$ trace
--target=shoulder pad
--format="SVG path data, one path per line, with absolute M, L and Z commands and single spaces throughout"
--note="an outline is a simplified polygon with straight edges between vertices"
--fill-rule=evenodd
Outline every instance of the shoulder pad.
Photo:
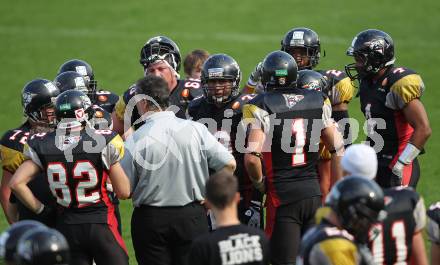
M 389 73 L 387 77 L 383 80 L 382 86 L 391 88 L 387 95 L 385 105 L 389 108 L 396 110 L 399 110 L 405 107 L 406 104 L 413 100 L 421 97 L 425 89 L 425 87 L 422 78 L 417 73 L 410 69 L 402 67 L 397 68 L 392 68 Z

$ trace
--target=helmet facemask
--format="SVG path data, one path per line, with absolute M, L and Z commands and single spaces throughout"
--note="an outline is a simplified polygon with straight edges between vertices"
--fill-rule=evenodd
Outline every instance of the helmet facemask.
M 219 78 L 217 79 L 210 79 L 206 81 L 203 85 L 204 93 L 206 98 L 209 103 L 218 104 L 223 104 L 229 102 L 238 95 L 238 84 L 231 78 Z
M 148 45 L 144 46 L 141 52 L 141 58 L 140 62 L 144 67 L 144 69 L 148 69 L 149 65 L 154 63 L 159 60 L 163 60 L 167 62 L 175 71 L 177 71 L 178 65 L 178 61 L 174 53 L 173 48 L 168 45 L 159 43 L 155 43 Z

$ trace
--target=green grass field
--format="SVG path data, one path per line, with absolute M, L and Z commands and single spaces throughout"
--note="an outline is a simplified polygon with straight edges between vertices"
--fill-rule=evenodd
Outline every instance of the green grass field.
M 394 39 L 396 46 L 397 64 L 414 69 L 422 75 L 427 89 L 422 99 L 430 118 L 433 133 L 426 147 L 426 154 L 421 157 L 422 176 L 418 189 L 425 198 L 427 204 L 440 199 L 440 160 L 437 156 L 440 149 L 440 103 L 439 75 L 440 55 L 440 21 L 438 17 L 440 10 L 440 2 L 435 0 L 415 1 L 332 1 L 322 0 L 314 1 L 282 0 L 273 1 L 253 0 L 242 0 L 206 1 L 198 0 L 176 1 L 106 1 L 102 0 L 50 1 L 0 0 L 0 82 L 1 86 L 0 103 L 0 133 L 17 126 L 21 119 L 20 91 L 25 83 L 37 77 L 54 78 L 59 67 L 66 59 L 79 58 L 91 63 L 101 87 L 120 93 L 142 75 L 142 69 L 138 62 L 139 51 L 146 40 L 155 35 L 161 34 L 169 36 L 179 44 L 183 55 L 195 48 L 203 48 L 212 53 L 228 53 L 238 61 L 246 79 L 253 67 L 270 51 L 279 49 L 280 40 L 286 31 L 293 27 L 304 26 L 314 29 L 321 36 L 322 46 L 328 55 L 321 59 L 320 69 L 332 68 L 342 69 L 345 64 L 351 62 L 351 58 L 345 56 L 345 52 L 355 34 L 367 28 L 377 28 L 387 31 Z M 131 202 L 124 202 L 121 207 L 124 223 L 124 238 L 130 250 L 130 264 L 136 264 L 131 245 L 130 234 Z M 354 99 L 350 106 L 351 115 L 363 123 L 358 100 Z M 6 220 L 0 217 L 0 231 L 6 227 Z

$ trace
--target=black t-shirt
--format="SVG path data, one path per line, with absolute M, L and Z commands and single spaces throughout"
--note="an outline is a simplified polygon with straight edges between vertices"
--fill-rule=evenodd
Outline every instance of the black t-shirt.
M 269 244 L 268 240 L 262 231 L 257 229 L 240 224 L 226 227 L 221 227 L 209 234 L 204 235 L 196 239 L 193 244 L 190 255 L 190 264 L 196 265 L 201 264 L 217 265 L 248 264 L 250 265 L 269 264 Z

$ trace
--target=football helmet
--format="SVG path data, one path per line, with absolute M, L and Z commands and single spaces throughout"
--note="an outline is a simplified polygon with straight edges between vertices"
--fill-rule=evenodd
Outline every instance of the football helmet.
M 89 94 L 88 86 L 89 84 L 86 78 L 80 74 L 76 72 L 72 71 L 69 71 L 61 73 L 55 78 L 54 83 L 60 91 L 60 93 L 61 93 L 68 90 L 75 90 L 80 91 L 86 94 Z
M 179 48 L 175 42 L 169 38 L 164 36 L 157 36 L 148 40 L 142 48 L 140 52 L 140 64 L 143 65 L 144 69 L 148 68 L 149 65 L 159 60 L 164 60 L 177 72 L 179 72 L 181 63 L 181 56 Z
M 28 231 L 32 230 L 36 228 L 40 228 L 47 229 L 45 225 L 39 222 L 31 220 L 24 220 L 13 224 L 5 231 L 0 235 L 0 256 L 7 262 L 13 262 L 15 258 L 17 250 L 17 245 L 20 238 Z
M 87 95 L 80 91 L 74 90 L 69 90 L 62 93 L 56 98 L 55 109 L 56 118 L 58 122 L 58 128 L 64 129 L 76 127 L 85 125 L 89 120 L 93 117 L 94 113 L 91 102 Z
M 301 70 L 298 72 L 297 87 L 303 89 L 315 90 L 320 91 L 324 91 L 324 92 L 328 90 L 328 87 L 327 89 L 328 83 L 327 78 L 318 72 L 312 70 L 304 69 L 306 70 Z
M 372 224 L 381 220 L 384 216 L 384 195 L 380 186 L 372 180 L 362 177 L 350 176 L 342 179 L 334 185 L 326 199 L 326 205 L 331 207 L 337 215 L 342 227 L 354 236 L 357 241 L 365 244 L 368 239 L 368 231 Z
M 201 76 L 201 82 L 206 100 L 210 103 L 226 103 L 237 97 L 239 94 L 239 87 L 241 79 L 241 72 L 238 64 L 231 56 L 224 54 L 213 54 L 203 64 Z M 231 87 L 226 87 L 230 85 L 216 84 L 212 86 L 209 81 L 213 81 L 214 80 L 227 80 L 231 81 Z
M 352 80 L 369 76 L 378 72 L 382 69 L 393 65 L 395 61 L 394 52 L 394 44 L 392 38 L 386 33 L 382 31 L 374 29 L 368 29 L 357 34 L 354 38 L 351 45 L 347 50 L 346 54 L 355 58 L 356 62 L 345 66 L 346 73 Z
M 70 257 L 69 246 L 66 239 L 61 233 L 54 229 L 42 228 L 34 229 L 25 233 L 20 239 L 17 245 L 16 258 L 16 263 L 19 265 L 39 265 L 43 264 L 48 265 L 60 265 L 69 264 Z
M 278 88 L 292 88 L 296 87 L 297 76 L 298 72 L 298 68 L 295 59 L 289 54 L 283 51 L 275 51 L 268 54 L 263 61 L 261 68 L 261 81 L 266 91 Z
M 62 73 L 69 71 L 74 71 L 80 74 L 85 78 L 88 83 L 89 94 L 94 94 L 97 89 L 97 80 L 95 80 L 95 78 L 93 70 L 90 64 L 89 64 L 85 61 L 77 59 L 71 59 L 62 64 L 59 69 L 57 75 L 59 75 Z
M 321 50 L 320 41 L 318 34 L 314 31 L 308 28 L 293 28 L 285 34 L 284 38 L 281 41 L 281 50 L 286 52 L 292 55 L 297 61 L 300 70 L 305 69 L 311 69 L 315 67 L 319 62 Z M 306 52 L 306 55 L 309 59 L 309 65 L 302 65 L 299 61 L 301 57 L 296 55 L 292 50 L 296 48 L 305 48 Z
M 53 124 L 48 118 L 48 113 L 43 113 L 45 112 L 45 108 L 53 106 L 53 101 L 59 93 L 59 89 L 52 83 L 54 82 L 44 79 L 34 79 L 25 85 L 22 91 L 22 106 L 25 116 L 31 121 L 35 123 L 44 124 Z

